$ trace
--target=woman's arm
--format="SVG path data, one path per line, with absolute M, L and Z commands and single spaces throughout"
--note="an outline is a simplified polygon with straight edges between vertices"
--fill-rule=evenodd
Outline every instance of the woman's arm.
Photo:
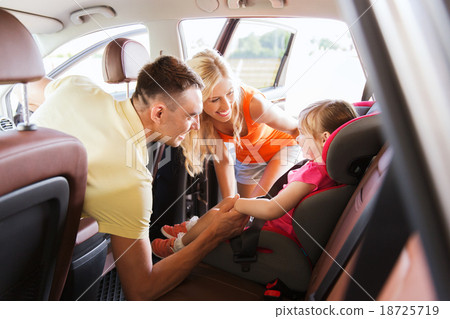
M 298 136 L 298 130 L 297 121 L 291 116 L 283 110 L 265 98 L 260 94 L 255 94 L 252 99 L 250 103 L 250 115 L 253 121 L 260 123 L 264 123 L 271 127 L 275 129 L 289 134 L 294 137 Z
M 214 166 L 220 190 L 223 198 L 236 195 L 236 182 L 233 163 L 227 148 L 226 147 L 224 142 L 221 150 L 218 146 L 217 151 L 218 161 L 214 160 Z
M 278 195 L 271 199 L 259 199 L 255 198 L 251 199 L 243 198 L 238 199 L 235 204 L 235 209 L 241 213 L 265 220 L 271 220 L 282 217 L 286 213 L 296 206 L 300 201 L 314 189 L 315 185 L 296 181 L 291 183 L 282 191 Z

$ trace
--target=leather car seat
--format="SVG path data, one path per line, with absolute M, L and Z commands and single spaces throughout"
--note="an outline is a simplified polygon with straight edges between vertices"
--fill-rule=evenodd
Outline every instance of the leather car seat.
M 81 142 L 72 136 L 50 129 L 38 128 L 27 122 L 16 129 L 0 132 L 0 260 L 0 300 L 59 300 L 61 295 L 68 271 L 84 201 L 87 175 L 87 154 Z M 30 33 L 16 18 L 0 8 L 0 84 L 27 83 L 42 78 L 45 73 L 40 53 Z

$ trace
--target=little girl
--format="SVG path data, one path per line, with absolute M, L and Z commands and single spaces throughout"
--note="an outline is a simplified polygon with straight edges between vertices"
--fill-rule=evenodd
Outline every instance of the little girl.
M 300 168 L 288 173 L 288 182 L 278 194 L 271 199 L 257 198 L 239 198 L 235 204 L 235 209 L 241 213 L 265 220 L 267 220 L 266 225 L 278 228 L 291 237 L 295 238 L 292 222 L 292 214 L 297 204 L 307 195 L 317 190 L 333 186 L 336 184 L 328 175 L 322 159 L 322 150 L 327 139 L 339 126 L 357 117 L 353 107 L 349 103 L 339 100 L 324 100 L 312 104 L 300 113 L 298 124 L 299 134 L 297 140 L 302 150 L 303 156 L 310 161 Z M 208 213 L 197 220 L 192 220 L 179 225 L 162 227 L 162 231 L 165 236 L 170 238 L 165 240 L 155 239 L 152 243 L 153 253 L 160 257 L 166 257 L 182 248 L 196 238 L 209 224 L 212 213 Z

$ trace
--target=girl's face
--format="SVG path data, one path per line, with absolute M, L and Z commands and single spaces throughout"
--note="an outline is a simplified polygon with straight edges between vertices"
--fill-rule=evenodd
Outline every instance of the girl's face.
M 234 91 L 233 82 L 228 78 L 222 78 L 213 89 L 210 96 L 203 102 L 204 112 L 214 119 L 220 122 L 224 122 L 228 121 L 231 117 L 232 113 L 232 105 L 235 100 L 234 95 Z
M 299 134 L 296 139 L 299 145 L 302 148 L 303 158 L 311 160 L 319 163 L 323 163 L 322 154 L 323 148 L 326 141 L 330 134 L 328 132 L 324 132 L 319 135 L 319 139 L 315 139 L 311 134 L 304 131 L 299 127 Z

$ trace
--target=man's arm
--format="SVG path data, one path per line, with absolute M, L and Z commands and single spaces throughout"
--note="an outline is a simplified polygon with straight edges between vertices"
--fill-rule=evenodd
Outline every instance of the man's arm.
M 226 199 L 224 204 L 220 206 L 219 210 L 209 227 L 203 232 L 190 244 L 178 252 L 162 260 L 154 265 L 152 264 L 150 240 L 146 239 L 135 240 L 117 236 L 111 236 L 111 241 L 113 253 L 121 282 L 127 299 L 130 300 L 153 300 L 175 288 L 208 253 L 216 247 L 219 243 L 240 233 L 245 225 L 248 217 L 235 211 L 230 211 L 234 204 L 236 198 L 232 199 Z

